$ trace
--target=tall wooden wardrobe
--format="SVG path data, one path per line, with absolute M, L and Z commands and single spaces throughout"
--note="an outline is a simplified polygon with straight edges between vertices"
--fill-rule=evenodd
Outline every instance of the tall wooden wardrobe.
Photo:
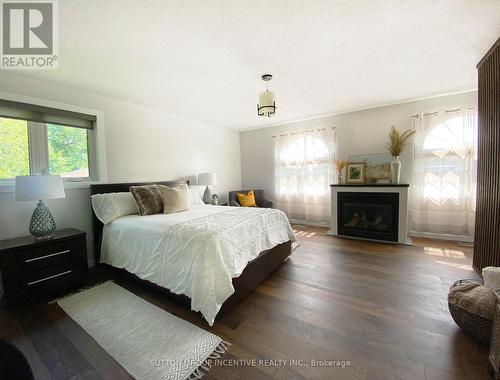
M 478 181 L 476 211 L 473 265 L 476 271 L 480 272 L 485 266 L 500 266 L 500 37 L 488 52 L 477 65 L 479 82 L 478 95 L 479 130 L 478 153 Z

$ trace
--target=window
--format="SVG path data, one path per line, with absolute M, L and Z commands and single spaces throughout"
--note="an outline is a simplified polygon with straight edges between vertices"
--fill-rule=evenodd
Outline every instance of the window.
M 457 116 L 440 123 L 429 131 L 424 140 L 422 151 L 424 158 L 424 199 L 432 202 L 436 205 L 443 205 L 448 202 L 460 205 L 461 198 L 472 197 L 472 206 L 476 205 L 474 195 L 477 161 L 477 156 L 474 149 L 477 136 L 477 129 L 465 127 L 464 116 Z M 464 171 L 469 172 L 466 177 L 459 174 Z
M 30 173 L 29 160 L 29 144 L 27 124 L 27 121 L 0 118 L 0 179 L 16 178 L 16 176 L 29 175 Z
M 275 137 L 275 187 L 277 207 L 286 212 L 290 219 L 297 221 L 305 221 L 320 224 L 328 224 L 330 217 L 330 197 L 329 188 L 333 175 L 333 162 L 335 155 L 335 128 L 329 128 L 289 134 Z
M 323 162 L 328 161 L 329 155 L 328 149 L 324 142 L 320 138 L 309 136 L 311 137 L 300 137 L 290 142 L 281 153 L 281 161 L 285 163 L 308 162 L 306 163 L 313 164 L 320 161 Z
M 0 100 L 0 180 L 9 180 L 21 175 L 52 174 L 58 174 L 65 178 L 86 179 L 92 179 L 96 178 L 93 148 L 95 139 L 93 129 L 95 116 L 74 113 Z
M 415 208 L 413 218 L 413 229 L 418 232 L 472 236 L 474 224 L 477 166 L 477 115 L 475 111 L 469 110 L 458 110 L 452 114 L 446 113 L 439 115 L 434 114 L 421 116 L 417 124 L 417 128 L 415 151 Z
M 87 131 L 82 129 L 49 124 L 47 127 L 48 155 L 48 161 L 49 173 L 54 174 L 59 174 L 63 177 L 80 177 L 89 178 L 88 138 Z
M 329 171 L 330 167 L 329 162 L 330 153 L 325 143 L 320 138 L 309 136 L 307 137 L 299 137 L 292 141 L 285 147 L 281 153 L 280 160 L 286 174 L 280 177 L 277 185 L 279 186 L 278 193 L 282 195 L 295 194 L 299 191 L 298 181 L 302 182 L 301 187 L 305 198 L 315 198 L 319 196 L 324 196 L 329 190 Z

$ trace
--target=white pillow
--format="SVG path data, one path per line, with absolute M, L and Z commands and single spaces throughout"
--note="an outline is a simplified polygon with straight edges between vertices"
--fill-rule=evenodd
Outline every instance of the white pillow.
M 200 196 L 198 191 L 196 187 L 194 186 L 188 186 L 189 194 L 189 201 L 190 205 L 204 205 L 204 203 Z
M 121 216 L 139 213 L 138 205 L 132 193 L 128 192 L 119 192 L 115 193 L 97 194 L 91 196 L 92 206 L 96 216 L 102 223 L 107 224 L 111 223 L 112 221 Z
M 500 267 L 494 267 L 490 266 L 488 267 L 484 267 L 482 270 L 482 274 L 484 282 L 484 286 L 491 289 L 495 290 L 500 289 Z

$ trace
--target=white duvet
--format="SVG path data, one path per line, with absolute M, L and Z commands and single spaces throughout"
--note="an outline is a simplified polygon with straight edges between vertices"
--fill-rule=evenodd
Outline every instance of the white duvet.
M 121 217 L 104 226 L 101 254 L 101 262 L 125 269 L 142 279 L 147 280 L 165 288 L 176 294 L 183 294 L 191 298 L 191 309 L 201 312 L 211 326 L 224 301 L 233 294 L 232 278 L 240 276 L 249 261 L 255 258 L 263 251 L 290 240 L 294 241 L 295 237 L 287 217 L 281 210 L 271 209 L 198 205 L 188 211 L 172 214 L 162 214 L 147 216 L 130 215 Z

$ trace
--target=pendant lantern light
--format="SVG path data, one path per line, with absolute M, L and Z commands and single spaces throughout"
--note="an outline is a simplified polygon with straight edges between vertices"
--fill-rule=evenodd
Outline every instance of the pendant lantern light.
M 262 80 L 266 82 L 266 91 L 260 93 L 259 98 L 259 104 L 257 104 L 258 112 L 258 116 L 270 117 L 275 114 L 276 108 L 275 104 L 274 93 L 268 90 L 268 83 L 272 78 L 272 74 L 262 74 Z

